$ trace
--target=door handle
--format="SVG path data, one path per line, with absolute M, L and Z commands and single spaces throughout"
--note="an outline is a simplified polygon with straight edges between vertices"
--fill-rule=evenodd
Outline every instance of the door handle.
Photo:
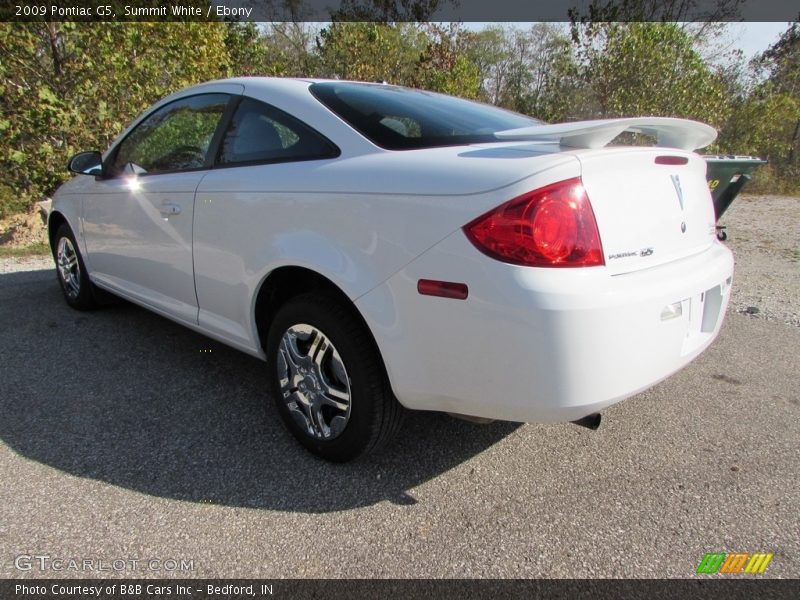
M 165 216 L 175 215 L 180 214 L 181 208 L 179 205 L 171 203 L 163 203 L 160 207 L 160 213 Z

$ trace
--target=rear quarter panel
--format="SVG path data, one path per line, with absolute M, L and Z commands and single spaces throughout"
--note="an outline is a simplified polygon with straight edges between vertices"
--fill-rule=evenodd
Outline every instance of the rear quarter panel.
M 214 169 L 200 184 L 195 203 L 194 242 L 195 276 L 201 327 L 239 347 L 245 346 L 260 354 L 255 318 L 255 300 L 261 284 L 274 269 L 285 266 L 305 267 L 327 277 L 354 301 L 393 275 L 418 256 L 480 214 L 543 182 L 577 175 L 579 164 L 574 158 L 550 154 L 515 165 L 514 182 L 508 186 L 509 172 L 497 166 L 494 177 L 482 177 L 483 187 L 476 186 L 477 176 L 462 162 L 455 164 L 464 170 L 464 177 L 443 159 L 437 164 L 428 159 L 428 171 L 438 168 L 442 175 L 431 182 L 429 173 L 416 176 L 416 162 L 425 162 L 420 156 L 389 154 L 267 165 Z M 520 176 L 521 167 L 536 175 Z

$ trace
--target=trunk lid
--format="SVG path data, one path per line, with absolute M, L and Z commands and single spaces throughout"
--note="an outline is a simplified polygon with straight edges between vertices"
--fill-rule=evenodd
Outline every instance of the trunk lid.
M 716 234 L 714 208 L 706 180 L 706 163 L 701 157 L 689 152 L 664 148 L 629 148 L 577 151 L 575 155 L 581 163 L 582 179 L 597 221 L 608 270 L 615 275 L 646 269 L 702 252 L 714 243 Z

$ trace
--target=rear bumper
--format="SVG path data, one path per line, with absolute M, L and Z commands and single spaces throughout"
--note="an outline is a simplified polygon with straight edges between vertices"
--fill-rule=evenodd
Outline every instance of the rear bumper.
M 498 262 L 477 252 L 459 230 L 382 285 L 356 301 L 376 337 L 396 396 L 407 408 L 446 411 L 488 418 L 528 422 L 552 422 L 573 420 L 604 408 L 648 388 L 682 368 L 703 351 L 718 334 L 730 296 L 733 261 L 730 251 L 717 242 L 701 254 L 630 274 L 611 276 L 604 268 L 552 269 L 521 267 Z M 470 295 L 465 301 L 418 295 L 415 287 L 420 278 L 467 283 Z

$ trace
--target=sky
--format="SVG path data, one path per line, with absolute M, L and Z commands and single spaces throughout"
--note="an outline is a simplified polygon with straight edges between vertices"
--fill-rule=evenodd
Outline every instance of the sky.
M 755 54 L 762 52 L 769 46 L 778 40 L 780 36 L 788 27 L 787 22 L 750 22 L 746 23 L 731 23 L 730 30 L 736 40 L 736 32 L 741 32 L 738 36 L 738 43 L 733 44 L 737 47 L 741 49 L 746 57 L 750 57 Z

